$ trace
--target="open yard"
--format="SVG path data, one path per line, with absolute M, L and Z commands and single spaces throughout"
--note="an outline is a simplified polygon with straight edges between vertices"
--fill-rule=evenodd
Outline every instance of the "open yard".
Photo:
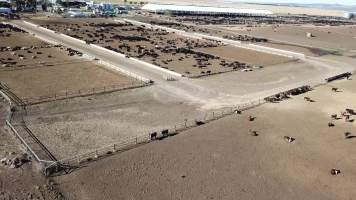
M 287 88 L 308 84 L 314 85 L 324 80 L 324 76 L 331 72 L 335 73 L 346 70 L 340 65 L 331 71 L 301 62 L 291 63 L 272 66 L 261 70 L 256 69 L 253 73 L 237 71 L 198 79 L 187 79 L 180 81 L 164 82 L 164 87 L 160 84 L 145 88 L 120 92 L 120 95 L 112 94 L 79 98 L 53 102 L 27 107 L 26 123 L 30 129 L 58 159 L 61 159 L 88 152 L 131 138 L 158 131 L 184 124 L 186 119 L 190 121 L 204 118 L 206 114 L 223 107 L 229 107 L 240 103 L 265 97 L 283 91 Z M 187 93 L 182 93 L 180 89 L 172 90 L 176 85 L 187 89 Z M 195 97 L 185 96 L 193 92 Z M 350 57 L 350 64 L 354 63 Z
M 28 33 L 22 32 L 10 25 L 1 25 L 0 30 L 1 33 L 0 38 L 7 42 L 0 44 L 0 82 L 4 88 L 12 93 L 21 99 L 26 103 L 35 103 L 51 99 L 79 96 L 85 94 L 98 93 L 108 91 L 113 91 L 126 88 L 140 86 L 143 84 L 139 81 L 114 71 L 110 71 L 90 60 L 82 57 L 81 53 L 72 49 L 64 47 L 60 45 L 50 45 L 30 36 Z
M 344 73 L 354 72 L 356 61 L 350 52 L 356 49 L 353 41 L 356 30 L 353 26 L 323 26 L 305 25 L 307 23 L 320 25 L 322 17 L 310 17 L 310 21 L 300 16 L 295 21 L 304 25 L 264 25 L 276 22 L 274 18 L 236 18 L 230 26 L 219 26 L 209 31 L 213 24 L 227 24 L 231 18 L 193 17 L 177 17 L 174 22 L 192 23 L 181 28 L 223 37 L 227 34 L 242 36 L 239 41 L 305 53 L 307 58 L 298 60 L 239 48 L 213 40 L 188 38 L 172 32 L 105 18 L 63 18 L 39 16 L 25 19 L 57 32 L 49 32 L 21 21 L 12 22 L 41 37 L 64 45 L 50 45 L 10 25 L 0 24 L 0 44 L 0 89 L 11 97 L 17 96 L 27 103 L 25 110 L 15 106 L 11 121 L 19 136 L 23 138 L 41 159 L 58 161 L 65 165 L 67 160 L 81 154 L 92 153 L 91 158 L 77 157 L 72 161 L 82 163 L 78 169 L 73 166 L 69 173 L 45 179 L 34 171 L 40 171 L 41 166 L 34 160 L 12 171 L 0 165 L 0 199 L 92 199 L 143 199 L 147 200 L 186 199 L 272 199 L 350 200 L 355 196 L 356 164 L 356 77 L 325 83 L 327 78 Z M 142 86 L 142 82 L 100 65 L 101 61 L 154 82 L 153 86 L 93 95 L 85 95 L 135 86 Z M 0 152 L 0 159 L 10 151 L 21 153 L 17 140 L 0 128 Z M 263 98 L 302 86 L 312 86 L 311 91 L 271 103 L 264 103 Z M 194 79 L 184 77 L 170 78 L 167 71 L 140 63 L 129 57 L 135 58 L 190 77 L 198 77 L 216 73 L 217 75 Z M 112 145 L 136 139 L 135 148 L 125 151 Z M 172 137 L 156 139 L 164 133 L 185 127 L 183 131 Z M 8 113 L 9 108 L 0 103 L 0 127 Z M 118 56 L 88 44 L 95 44 L 127 56 Z M 259 27 L 238 27 L 232 24 L 250 23 L 263 24 Z M 137 145 L 139 136 L 146 136 L 151 142 L 144 145 Z M 236 107 L 247 104 L 259 106 L 239 112 Z M 288 15 L 281 18 L 281 24 L 290 24 L 294 18 Z M 62 33 L 87 42 L 81 43 L 56 33 Z M 168 17 L 156 23 L 163 26 Z M 180 24 L 168 24 L 169 27 L 178 28 Z M 274 41 L 256 41 L 261 38 L 267 38 Z M 207 121 L 220 115 L 225 117 L 211 121 Z M 331 19 L 326 24 L 340 23 Z M 308 31 L 314 36 L 306 37 Z M 146 22 L 155 18 L 146 18 Z M 56 101 L 44 101 L 51 98 Z
M 176 99 L 176 98 L 163 93 L 154 86 L 145 88 L 123 91 L 118 96 L 114 93 L 97 96 L 79 98 L 53 102 L 32 106 L 27 108 L 28 115 L 25 120 L 31 130 L 47 147 L 58 159 L 62 159 L 74 156 L 82 153 L 91 152 L 97 149 L 133 138 L 137 136 L 148 135 L 153 132 L 163 130 L 167 128 L 174 128 L 174 125 L 183 124 L 185 119 L 193 119 L 204 117 L 205 113 L 196 106 Z
M 285 42 L 313 47 L 319 48 L 323 48 L 327 50 L 333 50 L 348 51 L 356 49 L 356 26 L 338 26 L 334 27 L 326 26 L 317 26 L 303 25 L 299 26 L 283 25 L 273 26 L 249 27 L 231 27 L 225 28 L 240 34 L 245 34 L 269 39 L 282 42 Z M 311 33 L 314 37 L 307 38 L 307 33 Z
M 0 80 L 13 92 L 24 101 L 29 103 L 56 96 L 60 98 L 61 97 L 91 93 L 101 92 L 120 89 L 123 88 L 140 85 L 139 81 L 117 73 L 109 71 L 100 66 L 94 64 L 89 61 L 83 61 L 79 63 L 50 66 L 20 70 L 2 71 L 0 74 Z
M 143 25 L 139 26 L 126 22 L 113 21 L 109 19 L 66 19 L 66 22 L 62 19 L 41 20 L 37 19 L 31 20 L 35 23 L 58 32 L 63 33 L 90 43 L 97 44 L 108 49 L 127 55 L 129 57 L 134 57 L 169 70 L 174 71 L 189 77 L 195 77 L 224 72 L 250 68 L 252 64 L 266 65 L 282 63 L 291 60 L 287 58 L 246 50 L 235 47 L 223 45 L 219 42 L 187 38 L 182 36 L 159 29 L 148 28 Z M 255 56 L 261 58 L 256 62 L 244 57 L 251 52 Z M 222 53 L 231 51 L 230 56 L 222 56 Z M 210 48 L 218 48 L 218 51 L 210 51 Z
M 233 115 L 197 128 L 189 130 L 175 137 L 149 144 L 100 161 L 67 175 L 56 178 L 69 198 L 88 199 L 106 198 L 135 199 L 224 199 L 283 199 L 352 199 L 356 194 L 354 189 L 354 182 L 356 178 L 354 150 L 356 131 L 355 116 L 351 116 L 350 121 L 345 121 L 345 117 L 333 121 L 330 116 L 336 113 L 340 118 L 340 112 L 348 108 L 356 109 L 355 88 L 355 78 L 351 81 L 343 80 L 319 87 L 308 93 L 274 104 L 267 104 L 244 112 L 240 115 Z M 334 176 L 330 173 L 333 168 L 340 170 L 340 174 Z M 340 92 L 332 92 L 331 87 L 338 87 Z M 303 97 L 309 97 L 316 102 L 305 101 Z M 293 137 L 293 141 L 289 143 L 285 137 Z M 335 123 L 335 127 L 328 127 L 329 122 Z M 249 116 L 256 117 L 253 121 L 249 121 Z M 346 131 L 351 133 L 345 136 Z M 253 135 L 256 130 L 257 136 Z
M 213 54 L 226 59 L 236 59 L 254 66 L 264 66 L 275 65 L 293 61 L 291 58 L 273 55 L 274 54 L 269 54 L 241 48 L 230 46 L 224 46 L 222 47 L 214 47 L 210 48 L 200 49 L 200 51 L 206 53 Z
M 155 25 L 158 25 L 194 33 L 196 32 L 249 43 L 254 43 L 265 46 L 280 49 L 302 53 L 308 56 L 321 56 L 329 54 L 335 54 L 346 53 L 340 50 L 354 49 L 348 41 L 352 42 L 355 36 L 355 26 L 348 25 L 344 26 L 343 23 L 334 23 L 335 19 L 326 19 L 320 20 L 320 17 L 315 16 L 315 19 L 309 17 L 307 18 L 300 16 L 281 16 L 277 19 L 270 17 L 266 19 L 259 19 L 261 24 L 255 23 L 248 24 L 248 20 L 256 21 L 258 19 L 248 18 L 233 18 L 233 19 L 221 17 L 216 18 L 208 17 L 169 16 L 143 12 L 138 14 L 127 16 L 131 19 Z M 307 39 L 306 32 L 311 32 L 315 37 Z M 341 43 L 335 48 L 335 41 L 341 37 Z M 227 47 L 224 52 L 234 53 L 236 51 L 228 51 L 232 47 Z M 271 25 L 265 25 L 269 20 L 275 21 Z M 286 26 L 291 29 L 288 33 L 283 30 Z M 231 20 L 239 21 L 243 24 L 236 23 L 235 26 Z M 250 55 L 255 55 L 257 52 L 250 52 Z M 260 53 L 258 57 L 264 57 Z M 355 22 L 350 21 L 350 24 L 354 24 Z M 327 26 L 331 23 L 334 26 Z M 301 29 L 294 32 L 294 29 Z M 228 20 L 228 25 L 224 24 Z M 273 29 L 273 33 L 268 29 Z M 317 26 L 309 25 L 316 24 Z M 282 25 L 285 23 L 289 25 Z M 242 50 L 235 50 L 238 52 Z M 323 34 L 326 32 L 328 35 Z M 291 25 L 295 23 L 297 25 Z M 298 33 L 302 31 L 302 34 Z M 299 42 L 303 39 L 303 42 Z M 318 35 L 317 37 L 314 32 Z

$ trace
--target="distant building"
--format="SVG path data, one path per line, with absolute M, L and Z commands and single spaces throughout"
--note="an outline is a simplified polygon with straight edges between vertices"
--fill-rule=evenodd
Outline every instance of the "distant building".
M 11 11 L 11 6 L 10 1 L 4 0 L 0 0 L 0 14 L 5 14 L 3 13 L 7 14 L 9 14 L 13 11 Z
M 344 14 L 344 18 L 345 18 L 349 19 L 356 18 L 356 12 L 347 12 Z
M 12 13 L 11 9 L 9 8 L 0 7 L 0 14 L 8 14 Z
M 78 8 L 85 7 L 87 4 L 85 0 L 56 0 L 56 3 L 64 7 L 71 8 Z
M 160 14 L 169 13 L 177 15 L 213 15 L 244 16 L 264 16 L 273 14 L 272 12 L 268 10 L 250 9 L 242 9 L 222 7 L 218 7 L 198 6 L 187 6 L 167 4 L 147 4 L 142 7 L 142 11 L 143 10 Z
M 71 8 L 67 11 L 66 16 L 70 17 L 77 18 L 87 17 L 87 13 L 86 15 L 85 13 L 80 10 L 82 9 L 75 9 Z

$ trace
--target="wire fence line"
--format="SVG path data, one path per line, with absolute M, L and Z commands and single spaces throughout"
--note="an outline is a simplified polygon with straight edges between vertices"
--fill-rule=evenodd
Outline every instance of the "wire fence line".
M 36 161 L 40 162 L 53 163 L 53 161 L 49 161 L 40 159 L 40 157 L 39 157 L 25 140 L 24 138 L 20 136 L 20 135 L 12 124 L 7 120 L 6 121 L 6 125 L 8 126 L 15 137 L 20 140 L 21 144 L 25 147 L 26 151 L 30 152 L 30 154 L 34 157 Z
M 88 163 L 113 154 L 116 152 L 121 152 L 135 147 L 139 145 L 147 143 L 161 139 L 178 134 L 178 133 L 189 129 L 195 127 L 200 126 L 207 123 L 224 117 L 235 113 L 239 113 L 243 111 L 260 105 L 266 102 L 266 98 L 264 99 L 259 99 L 245 103 L 240 104 L 233 106 L 224 108 L 206 113 L 204 116 L 193 120 L 185 119 L 184 122 L 178 123 L 165 129 L 143 133 L 130 138 L 125 139 L 109 145 L 99 148 L 93 150 L 89 152 L 76 155 L 75 156 L 55 161 L 42 160 L 38 157 L 38 161 L 44 164 L 44 168 L 43 173 L 48 176 L 65 172 L 78 168 Z M 31 148 L 31 147 L 27 145 L 26 141 L 22 140 L 20 135 L 16 134 L 32 154 L 37 155 Z M 275 94 L 279 92 L 273 93 Z M 16 133 L 16 129 L 14 132 Z
M 153 82 L 153 81 L 149 79 L 139 75 L 135 73 L 133 73 L 127 70 L 125 70 L 117 66 L 105 61 L 101 60 L 97 60 L 97 63 L 106 67 L 113 70 L 120 72 L 120 73 L 138 80 L 146 84 L 152 84 Z M 90 58 L 92 57 L 88 55 L 84 55 L 86 56 Z
M 86 153 L 76 155 L 72 157 L 63 159 L 55 162 L 47 160 L 39 160 L 39 162 L 44 164 L 44 168 L 43 173 L 47 176 L 64 172 L 80 167 L 87 163 L 91 162 L 112 154 L 116 152 L 121 152 L 135 147 L 138 145 L 148 143 L 160 139 L 175 135 L 182 131 L 195 127 L 200 126 L 211 121 L 216 120 L 231 114 L 238 113 L 245 110 L 258 106 L 266 102 L 266 98 L 262 99 L 258 99 L 237 105 L 209 112 L 205 116 L 198 119 L 190 120 L 187 119 L 182 122 L 170 127 L 166 129 L 162 129 L 158 131 L 154 132 L 148 132 L 141 134 L 139 134 L 134 137 L 128 138 L 101 148 L 96 149 Z M 269 92 L 271 96 L 291 89 L 290 85 L 289 87 L 284 87 L 279 91 L 274 90 Z M 26 141 L 20 139 L 28 149 L 30 151 L 35 155 L 38 155 L 31 148 Z M 310 87 L 312 87 L 327 83 L 324 79 L 324 83 L 309 82 L 314 84 Z M 300 85 L 294 89 L 297 89 L 301 87 L 306 87 Z M 260 95 L 263 96 L 269 96 L 267 95 Z M 11 123 L 7 124 L 11 126 Z M 14 132 L 16 133 L 16 128 Z
M 67 99 L 71 98 L 89 96 L 97 94 L 101 94 L 119 91 L 138 88 L 148 86 L 152 84 L 153 83 L 149 83 L 138 81 L 134 81 L 134 80 L 131 82 L 126 84 L 112 85 L 110 86 L 96 87 L 84 89 L 74 90 L 67 90 L 60 92 L 54 93 L 49 95 L 37 97 L 34 97 L 22 98 L 23 102 L 27 105 L 32 105 L 59 100 Z
M 13 128 L 14 132 L 27 149 L 31 152 L 38 161 L 44 165 L 43 173 L 47 176 L 65 172 L 78 168 L 88 163 L 110 155 L 116 152 L 121 152 L 136 147 L 136 146 L 154 141 L 178 134 L 178 133 L 207 123 L 235 113 L 239 113 L 243 111 L 260 105 L 266 102 L 265 98 L 263 99 L 258 99 L 233 106 L 224 108 L 206 113 L 204 116 L 197 119 L 185 119 L 184 122 L 178 123 L 165 129 L 138 134 L 133 137 L 124 139 L 115 143 L 99 148 L 93 150 L 89 152 L 80 154 L 67 158 L 56 161 L 44 160 L 41 159 L 18 133 L 15 128 Z M 271 91 L 271 95 L 274 95 L 292 88 L 290 86 Z M 26 115 L 26 111 L 25 109 L 21 115 Z M 22 111 L 17 111 L 20 116 Z M 10 121 L 6 125 L 11 126 Z
M 44 169 L 44 174 L 49 175 L 66 171 L 66 169 L 73 169 L 78 168 L 88 163 L 107 156 L 111 155 L 116 152 L 121 152 L 135 147 L 139 145 L 162 139 L 171 136 L 178 134 L 178 133 L 189 129 L 195 127 L 200 126 L 207 123 L 224 117 L 236 113 L 240 113 L 240 112 L 257 106 L 262 104 L 266 102 L 266 101 L 262 99 L 257 100 L 242 104 L 237 105 L 232 107 L 228 107 L 206 113 L 204 117 L 192 120 L 187 119 L 182 122 L 165 129 L 139 134 L 133 137 L 127 138 L 116 143 L 111 144 L 88 152 L 76 155 L 72 157 L 66 158 L 53 163 Z
M 162 139 L 167 137 L 175 135 L 183 131 L 199 126 L 203 125 L 212 121 L 217 120 L 232 114 L 238 114 L 243 111 L 256 107 L 267 102 L 266 99 L 268 99 L 270 96 L 269 96 L 262 99 L 261 98 L 236 105 L 208 112 L 202 117 L 194 119 L 186 119 L 182 122 L 169 127 L 165 129 L 143 133 L 144 134 L 139 134 L 133 137 L 124 139 L 116 143 L 111 144 L 91 151 L 60 160 L 58 162 L 54 163 L 46 168 L 45 171 L 46 174 L 58 173 L 60 171 L 66 168 L 78 168 L 88 163 L 107 156 L 111 155 L 116 152 L 121 152 L 135 147 L 139 145 Z M 291 90 L 292 89 L 297 89 L 307 87 L 305 85 L 298 87 L 287 87 L 279 88 L 282 90 L 273 90 L 274 93 L 271 96 Z
M 88 60 L 84 60 L 80 58 L 76 58 L 78 59 L 66 59 L 55 61 L 38 62 L 28 63 L 17 63 L 17 65 L 9 66 L 5 68 L 0 68 L 0 72 L 2 71 L 6 72 L 7 71 L 15 71 L 26 70 L 30 69 L 55 67 L 61 65 L 79 64 L 84 63 L 89 63 L 93 61 Z
M 54 163 L 53 162 L 53 161 L 40 159 L 40 157 L 34 150 L 31 146 L 31 143 L 27 141 L 24 137 L 21 137 L 21 136 L 15 127 L 12 123 L 19 115 L 22 120 L 24 110 L 19 110 L 18 114 L 16 111 L 18 109 L 12 109 L 17 106 L 16 103 L 12 102 L 11 98 L 4 92 L 0 90 L 0 97 L 2 97 L 8 105 L 8 112 L 5 118 L 5 124 L 8 129 L 8 130 L 15 138 L 19 140 L 21 144 L 27 152 L 29 152 L 35 160 L 46 165 Z M 18 120 L 15 121 L 18 122 Z

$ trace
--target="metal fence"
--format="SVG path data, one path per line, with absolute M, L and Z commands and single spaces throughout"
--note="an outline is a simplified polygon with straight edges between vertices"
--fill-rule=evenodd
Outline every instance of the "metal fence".
M 45 170 L 45 174 L 49 175 L 53 173 L 57 173 L 64 169 L 72 168 L 76 168 L 95 160 L 108 156 L 116 152 L 121 152 L 135 147 L 139 145 L 147 143 L 160 139 L 175 135 L 185 130 L 205 124 L 211 121 L 216 120 L 221 118 L 247 109 L 253 108 L 266 102 L 262 99 L 258 99 L 258 100 L 234 106 L 221 109 L 211 112 L 206 113 L 205 116 L 199 119 L 189 120 L 188 119 L 169 128 L 160 130 L 155 132 L 146 133 L 122 140 L 116 143 L 100 148 L 94 150 L 86 153 L 81 154 L 68 158 L 60 160 L 48 166 Z
M 12 119 L 15 119 L 17 114 L 21 116 L 26 115 L 26 110 L 22 113 L 18 111 L 14 113 L 10 112 L 9 120 L 6 120 L 6 124 L 11 130 L 15 137 L 19 139 L 24 146 L 34 157 L 39 162 L 45 165 L 44 173 L 48 175 L 59 172 L 65 168 L 79 167 L 84 164 L 112 154 L 116 152 L 124 151 L 132 148 L 138 145 L 146 143 L 170 136 L 193 127 L 199 126 L 214 120 L 216 120 L 228 115 L 249 109 L 265 103 L 265 100 L 261 99 L 256 100 L 234 106 L 210 112 L 200 119 L 188 120 L 188 119 L 181 123 L 175 125 L 171 127 L 154 132 L 145 133 L 134 137 L 125 139 L 118 142 L 83 154 L 53 162 L 54 161 L 41 160 L 26 141 L 20 135 L 11 123 L 12 123 Z M 75 93 L 70 93 L 66 92 L 65 95 L 60 95 L 56 94 L 50 97 L 46 97 L 42 98 L 42 101 L 52 99 L 68 98 L 80 95 L 81 96 L 89 95 L 95 93 L 115 91 L 123 88 L 113 88 L 110 90 L 107 88 L 100 89 L 92 89 L 89 91 L 79 91 Z M 305 85 L 305 81 L 304 84 L 298 83 L 296 84 L 274 89 L 258 96 L 266 96 L 267 97 L 285 91 Z M 16 106 L 16 102 L 13 102 L 5 93 L 0 90 L 0 95 L 9 102 L 10 107 Z M 313 87 L 322 84 L 326 84 L 325 80 L 320 81 L 313 81 L 307 84 Z M 145 83 L 144 86 L 151 83 Z
M 16 103 L 12 102 L 12 101 L 6 93 L 0 90 L 0 95 L 8 104 L 8 113 L 5 118 L 5 124 L 9 131 L 16 139 L 18 139 L 26 151 L 29 152 L 36 161 L 46 166 L 53 164 L 53 161 L 41 159 L 35 151 L 31 147 L 31 142 L 26 141 L 26 139 L 22 137 L 21 136 L 12 123 L 14 122 L 17 123 L 22 123 L 23 119 L 24 114 L 25 116 L 26 110 L 17 110 L 17 106 Z
M 24 147 L 25 147 L 26 151 L 30 152 L 30 154 L 34 157 L 36 161 L 41 162 L 49 163 L 53 163 L 53 161 L 49 161 L 40 159 L 39 157 L 33 150 L 30 146 L 30 145 L 27 144 L 24 138 L 23 139 L 11 123 L 7 120 L 6 119 L 6 124 L 10 129 L 13 134 L 21 143 Z
M 165 129 L 158 130 L 145 133 L 129 138 L 123 139 L 117 142 L 95 150 L 68 158 L 53 162 L 54 161 L 41 160 L 21 136 L 17 132 L 16 130 L 9 121 L 6 122 L 7 124 L 15 135 L 21 142 L 31 154 L 33 154 L 37 161 L 45 165 L 44 171 L 43 171 L 45 175 L 49 175 L 57 173 L 61 173 L 67 169 L 74 169 L 95 160 L 108 156 L 117 152 L 121 152 L 135 147 L 138 145 L 148 143 L 155 140 L 165 138 L 194 127 L 200 126 L 214 120 L 216 120 L 232 114 L 252 108 L 267 102 L 263 99 L 256 99 L 258 100 L 251 101 L 233 106 L 224 108 L 206 113 L 203 117 L 195 119 L 187 119 L 180 123 L 178 123 Z M 23 115 L 27 115 L 24 112 Z M 20 112 L 18 114 L 22 114 Z
M 72 98 L 77 97 L 91 96 L 91 95 L 107 93 L 137 88 L 148 86 L 152 84 L 153 83 L 149 83 L 133 80 L 133 81 L 127 84 L 115 85 L 100 87 L 83 89 L 75 90 L 68 90 L 61 92 L 50 94 L 51 95 L 29 98 L 22 98 L 22 101 L 27 105 L 32 105 L 47 102 Z
M 111 144 L 94 150 L 86 153 L 80 154 L 54 162 L 53 161 L 41 160 L 37 155 L 26 142 L 17 132 L 15 128 L 12 125 L 10 121 L 6 121 L 6 123 L 10 128 L 14 134 L 21 142 L 30 153 L 41 163 L 45 166 L 43 173 L 48 176 L 49 175 L 66 171 L 66 169 L 74 169 L 88 163 L 113 154 L 117 152 L 120 152 L 136 147 L 136 146 L 154 141 L 158 139 L 162 139 L 179 133 L 194 127 L 200 126 L 207 123 L 224 117 L 242 111 L 255 107 L 262 104 L 266 102 L 264 99 L 256 99 L 258 100 L 251 101 L 233 106 L 220 109 L 208 112 L 204 116 L 200 118 L 194 119 L 187 119 L 180 123 L 178 123 L 165 129 L 158 130 L 136 135 L 136 136 L 120 140 L 116 143 Z M 24 113 L 19 112 L 16 114 L 23 115 L 27 115 Z M 16 112 L 12 118 L 15 118 Z M 291 89 L 288 87 L 286 88 L 282 88 L 285 89 Z

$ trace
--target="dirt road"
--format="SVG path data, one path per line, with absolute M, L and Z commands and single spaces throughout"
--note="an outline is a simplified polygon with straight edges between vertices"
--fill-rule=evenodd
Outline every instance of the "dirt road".
M 347 122 L 343 119 L 334 121 L 335 127 L 328 127 L 331 113 L 339 113 L 346 108 L 356 108 L 355 89 L 355 80 L 349 81 L 342 81 L 321 87 L 313 91 L 276 104 L 267 104 L 245 112 L 241 115 L 234 115 L 185 132 L 175 137 L 152 143 L 100 161 L 71 174 L 57 178 L 67 196 L 76 199 L 183 199 L 248 199 L 333 199 L 346 200 L 351 199 L 355 196 L 354 183 L 356 177 L 355 162 L 355 139 L 345 139 L 344 133 L 349 132 L 356 136 L 356 127 L 355 122 Z M 341 169 L 341 174 L 334 176 L 329 173 L 332 168 Z M 290 144 L 283 137 L 287 135 L 296 139 Z M 341 92 L 336 93 L 331 91 L 331 87 L 338 87 Z M 316 102 L 307 102 L 302 98 L 307 96 Z M 257 131 L 258 136 L 252 136 L 250 131 Z M 248 120 L 249 116 L 257 117 L 252 122 Z

